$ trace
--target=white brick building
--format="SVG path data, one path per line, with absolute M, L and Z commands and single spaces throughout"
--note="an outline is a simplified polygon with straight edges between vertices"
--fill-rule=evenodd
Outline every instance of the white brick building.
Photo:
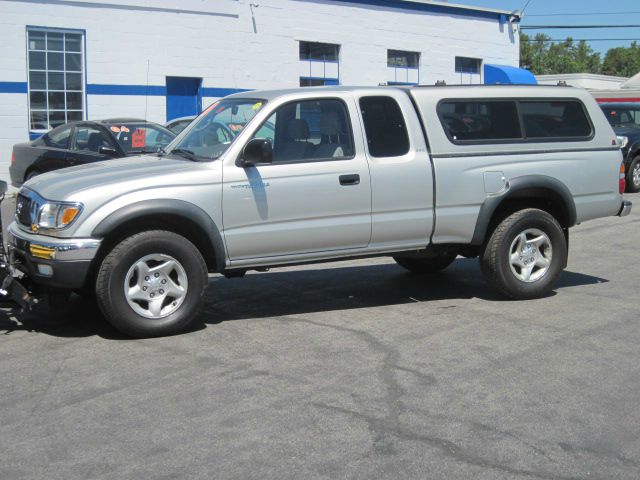
M 432 84 L 441 79 L 449 83 L 482 83 L 484 64 L 519 65 L 518 15 L 509 12 L 476 8 L 425 0 L 180 0 L 107 0 L 102 2 L 82 0 L 9 0 L 0 3 L 0 178 L 6 178 L 11 146 L 69 120 L 132 116 L 164 123 L 167 119 L 197 112 L 216 98 L 238 90 L 317 84 L 377 85 L 383 83 Z

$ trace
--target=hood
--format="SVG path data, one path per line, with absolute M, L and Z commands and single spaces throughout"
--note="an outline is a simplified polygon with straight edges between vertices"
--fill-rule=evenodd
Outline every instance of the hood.
M 178 159 L 148 155 L 149 156 L 134 157 L 91 163 L 63 169 L 40 175 L 25 183 L 25 187 L 35 191 L 45 199 L 59 201 L 82 201 L 86 195 L 105 195 L 112 197 L 118 194 L 153 187 L 201 184 L 208 179 L 207 173 L 220 166 L 219 162 L 205 162 L 201 163 Z
M 630 139 L 633 138 L 640 137 L 640 127 L 638 128 L 629 127 L 623 126 L 614 126 L 613 129 L 616 134 L 616 135 L 629 137 Z

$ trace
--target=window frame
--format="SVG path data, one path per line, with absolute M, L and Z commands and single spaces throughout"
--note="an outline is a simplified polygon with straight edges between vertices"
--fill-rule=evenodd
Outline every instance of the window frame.
M 456 55 L 454 58 L 454 72 L 457 73 L 477 75 L 482 75 L 482 66 L 484 62 L 484 58 L 470 57 L 460 56 Z M 463 60 L 473 60 L 477 61 L 478 69 L 477 71 L 466 71 L 463 69 L 458 69 L 457 65 L 458 59 Z
M 75 129 L 76 125 L 72 124 L 63 124 L 48 131 L 41 136 L 38 140 L 43 142 L 42 146 L 48 149 L 54 149 L 64 151 L 70 151 L 72 146 L 74 142 L 75 134 Z M 63 131 L 68 129 L 70 131 L 68 139 L 67 147 L 63 148 L 56 146 L 51 145 L 46 142 L 51 141 L 51 133 L 58 128 Z
M 419 70 L 420 66 L 421 59 L 422 53 L 420 52 L 387 48 L 387 68 L 409 69 L 414 70 Z M 389 57 L 391 52 L 396 52 L 406 54 L 413 54 L 417 55 L 417 62 L 416 66 L 407 66 L 393 65 L 389 64 Z
M 235 165 L 241 168 L 246 168 L 242 163 L 242 156 L 244 149 L 248 142 L 255 138 L 256 133 L 261 129 L 278 110 L 292 104 L 307 102 L 329 100 L 335 100 L 341 103 L 347 116 L 347 128 L 353 151 L 352 155 L 336 158 L 321 158 L 294 160 L 278 162 L 274 161 L 270 163 L 261 163 L 257 166 L 269 166 L 286 165 L 308 163 L 322 163 L 334 161 L 345 161 L 352 160 L 356 157 L 357 147 L 354 138 L 352 121 L 347 103 L 343 98 L 330 96 L 331 97 L 312 97 L 301 99 L 296 99 L 288 101 L 276 106 L 267 116 L 251 133 L 249 138 L 240 151 L 236 160 Z M 275 134 L 275 126 L 274 128 L 274 136 Z
M 98 155 L 103 155 L 98 152 L 94 152 L 90 150 L 81 150 L 77 149 L 77 140 L 78 130 L 84 128 L 92 128 L 100 131 L 108 141 L 112 148 L 126 155 L 126 154 L 121 147 L 118 142 L 108 128 L 107 128 L 102 125 L 84 121 L 73 124 L 73 136 L 68 150 L 79 154 Z
M 409 133 L 409 125 L 403 111 L 398 99 L 391 95 L 387 94 L 376 94 L 374 95 L 362 95 L 357 98 L 357 104 L 362 124 L 362 133 L 367 154 L 370 158 L 375 159 L 398 158 L 404 157 L 414 151 L 414 144 Z M 361 103 L 362 99 L 371 98 L 378 98 L 381 97 L 389 98 L 394 101 L 398 108 L 403 120 L 405 127 L 405 132 L 407 139 L 407 151 L 399 155 L 387 156 L 376 156 L 371 153 L 369 146 L 368 137 L 365 124 L 365 120 Z
M 315 62 L 328 63 L 332 63 L 339 64 L 340 60 L 341 52 L 342 48 L 342 44 L 324 42 L 316 41 L 302 40 L 298 40 L 298 45 L 299 61 Z M 312 58 L 302 58 L 300 51 L 300 47 L 304 44 L 311 44 L 328 45 L 332 46 L 337 47 L 336 56 L 336 60 L 331 60 Z
M 86 121 L 87 116 L 86 61 L 86 31 L 82 29 L 65 28 L 27 25 L 25 29 L 25 41 L 27 88 L 28 128 L 29 133 L 43 134 L 52 130 L 50 119 L 51 112 L 63 112 L 65 121 L 61 125 L 72 122 Z M 62 53 L 63 59 L 63 70 L 50 70 L 45 59 L 45 69 L 30 69 L 30 52 L 44 52 L 46 60 L 49 52 Z M 29 40 L 30 32 L 41 32 L 45 34 L 45 49 L 30 49 Z M 64 34 L 80 35 L 80 52 L 67 52 Z M 49 90 L 48 79 L 49 73 L 62 73 L 64 77 L 64 89 Z M 32 128 L 31 119 L 33 111 L 38 112 L 46 112 L 47 124 L 47 129 Z M 47 35 L 49 34 L 63 34 L 63 50 L 48 50 Z M 30 76 L 31 71 L 45 73 L 45 89 L 32 89 Z M 66 53 L 80 54 L 80 72 L 66 69 Z M 50 109 L 49 104 L 49 92 L 54 93 L 62 93 L 64 97 L 64 109 Z M 80 90 L 67 90 L 66 77 L 68 73 L 80 74 Z M 68 109 L 67 104 L 67 96 L 70 92 L 80 94 L 82 105 L 82 109 Z M 46 108 L 32 108 L 31 101 L 31 93 L 44 93 Z M 69 112 L 81 112 L 81 118 L 68 119 Z
M 440 99 L 436 105 L 436 112 L 440 122 L 440 126 L 448 139 L 452 144 L 460 146 L 471 145 L 489 145 L 512 144 L 543 143 L 584 142 L 591 141 L 595 135 L 595 131 L 593 123 L 588 110 L 580 98 L 573 97 L 476 97 L 462 98 L 458 97 Z M 515 102 L 519 125 L 522 136 L 516 139 L 460 140 L 453 139 L 445 125 L 441 106 L 443 103 L 458 102 L 485 103 L 493 101 Z M 579 104 L 590 127 L 590 133 L 588 136 L 572 137 L 528 137 L 526 130 L 520 105 L 521 102 L 529 103 L 532 102 L 574 102 Z

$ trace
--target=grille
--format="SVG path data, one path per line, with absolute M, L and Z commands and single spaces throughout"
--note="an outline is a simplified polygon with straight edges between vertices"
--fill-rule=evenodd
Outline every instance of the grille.
M 30 227 L 32 222 L 31 219 L 32 202 L 31 199 L 19 193 L 16 200 L 16 218 L 19 223 L 26 226 Z

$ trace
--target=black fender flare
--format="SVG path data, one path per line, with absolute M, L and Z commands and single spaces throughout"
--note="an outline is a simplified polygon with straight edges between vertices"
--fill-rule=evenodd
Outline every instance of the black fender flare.
M 211 252 L 205 252 L 205 258 L 213 252 L 215 263 L 215 271 L 222 271 L 225 267 L 225 246 L 221 233 L 212 218 L 203 210 L 195 204 L 181 200 L 171 199 L 153 199 L 136 202 L 125 206 L 113 212 L 106 217 L 93 229 L 92 234 L 93 238 L 104 238 L 124 224 L 135 220 L 142 220 L 146 217 L 168 215 L 186 220 L 201 231 L 206 239 Z
M 567 186 L 556 178 L 543 175 L 523 175 L 525 176 L 515 177 L 509 180 L 507 189 L 503 192 L 497 195 L 487 197 L 481 206 L 471 243 L 476 246 L 484 244 L 486 234 L 494 214 L 498 208 L 503 202 L 517 197 L 519 193 L 529 189 L 542 189 L 554 192 L 562 201 L 567 213 L 567 220 L 568 224 L 563 227 L 568 228 L 574 226 L 577 222 L 577 216 L 575 204 L 573 196 Z

